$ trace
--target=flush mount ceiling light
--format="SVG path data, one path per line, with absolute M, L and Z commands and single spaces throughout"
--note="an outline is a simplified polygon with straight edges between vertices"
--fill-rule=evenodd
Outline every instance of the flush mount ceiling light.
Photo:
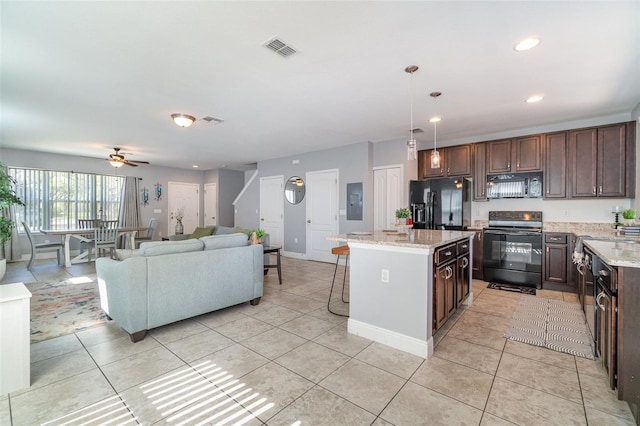
M 545 97 L 542 95 L 533 95 L 525 100 L 526 103 L 533 103 L 540 102 Z
M 413 123 L 413 73 L 417 71 L 420 68 L 416 65 L 410 65 L 405 68 L 405 72 L 410 73 L 410 137 L 407 143 L 407 160 L 417 160 L 417 143 L 413 135 L 414 128 Z
M 441 117 L 437 116 L 432 117 L 429 121 L 434 124 L 434 148 L 431 154 L 430 163 L 431 168 L 435 169 L 440 168 L 441 160 L 440 154 L 437 150 L 437 123 L 441 121 Z M 434 100 L 434 105 L 436 99 L 441 96 L 441 92 L 433 92 L 429 94 Z
M 171 116 L 175 123 L 177 125 L 184 128 L 191 126 L 195 121 L 196 120 L 193 116 L 185 114 L 177 113 L 173 113 L 175 114 L 171 114 Z
M 519 51 L 525 51 L 533 48 L 537 46 L 540 42 L 539 38 L 534 37 L 530 37 L 523 40 L 514 46 L 514 50 Z

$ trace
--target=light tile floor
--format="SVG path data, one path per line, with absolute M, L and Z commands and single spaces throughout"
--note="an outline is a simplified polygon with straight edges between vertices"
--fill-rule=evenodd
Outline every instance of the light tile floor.
M 436 336 L 435 356 L 426 360 L 347 333 L 346 319 L 327 313 L 326 305 L 334 269 L 331 264 L 283 258 L 283 285 L 279 285 L 273 269 L 266 278 L 264 296 L 258 307 L 245 304 L 152 330 L 142 342 L 134 344 L 114 322 L 70 335 L 32 344 L 32 387 L 0 398 L 0 425 L 22 425 L 76 423 L 102 424 L 109 420 L 116 424 L 250 424 L 289 425 L 296 424 L 356 425 L 479 424 L 611 425 L 634 424 L 628 405 L 617 400 L 597 362 L 511 341 L 502 338 L 519 295 L 486 288 L 483 281 L 474 281 L 474 304 L 457 312 Z M 93 265 L 82 265 L 64 269 L 47 260 L 38 261 L 31 274 L 23 263 L 11 264 L 3 283 L 43 281 L 93 273 Z M 577 302 L 573 294 L 541 290 L 537 295 Z M 334 290 L 332 310 L 347 312 L 338 291 Z

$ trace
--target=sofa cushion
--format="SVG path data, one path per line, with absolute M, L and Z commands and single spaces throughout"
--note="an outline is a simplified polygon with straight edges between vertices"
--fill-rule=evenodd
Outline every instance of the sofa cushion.
M 197 227 L 190 236 L 191 239 L 198 239 L 202 237 L 209 236 L 213 234 L 215 230 L 215 226 L 210 226 L 206 227 Z
M 141 244 L 139 251 L 141 256 L 154 256 L 177 253 L 183 253 L 203 250 L 204 245 L 200 240 L 194 239 L 187 239 L 189 240 L 173 241 L 147 242 Z
M 214 232 L 214 235 L 221 235 L 232 234 L 236 232 L 233 227 L 221 226 L 217 226 Z
M 140 256 L 140 250 L 136 249 L 116 249 L 116 258 L 121 261 L 131 257 L 135 257 Z
M 225 248 L 240 247 L 250 245 L 246 235 L 242 233 L 236 233 L 232 234 L 215 235 L 200 238 L 204 245 L 204 250 L 212 250 Z
M 247 235 L 248 238 L 250 238 L 253 231 L 251 230 L 239 227 L 235 227 L 234 230 L 235 233 L 242 233 L 246 235 Z

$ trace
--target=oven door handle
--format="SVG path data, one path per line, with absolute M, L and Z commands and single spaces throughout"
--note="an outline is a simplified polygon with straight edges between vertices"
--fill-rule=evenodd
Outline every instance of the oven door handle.
M 490 230 L 486 230 L 485 228 L 484 233 L 496 235 L 500 235 L 521 236 L 541 236 L 541 232 L 523 231 L 516 231 Z
M 604 311 L 605 311 L 605 307 L 600 303 L 600 300 L 601 298 L 606 296 L 605 292 L 603 290 L 596 298 L 595 302 L 598 307 Z

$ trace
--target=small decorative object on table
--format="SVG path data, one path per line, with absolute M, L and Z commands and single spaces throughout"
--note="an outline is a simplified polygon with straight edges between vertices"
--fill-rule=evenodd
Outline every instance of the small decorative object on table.
M 182 235 L 184 231 L 184 226 L 183 228 L 182 220 L 184 216 L 184 208 L 179 208 L 176 212 L 172 212 L 171 215 L 171 219 L 175 219 L 176 221 L 175 230 L 175 234 L 178 235 Z
M 264 238 L 266 234 L 266 233 L 263 229 L 259 228 L 256 228 L 252 230 L 250 236 L 251 234 L 252 243 L 253 245 L 253 234 L 254 236 L 255 234 L 257 243 L 261 243 L 260 244 L 264 242 Z
M 636 215 L 636 210 L 632 209 L 627 209 L 622 212 L 623 220 L 624 218 L 624 223 L 626 226 L 630 226 L 634 224 L 634 222 Z
M 396 223 L 396 225 L 408 225 L 407 221 L 411 218 L 411 211 L 407 208 L 400 208 L 395 211 Z

